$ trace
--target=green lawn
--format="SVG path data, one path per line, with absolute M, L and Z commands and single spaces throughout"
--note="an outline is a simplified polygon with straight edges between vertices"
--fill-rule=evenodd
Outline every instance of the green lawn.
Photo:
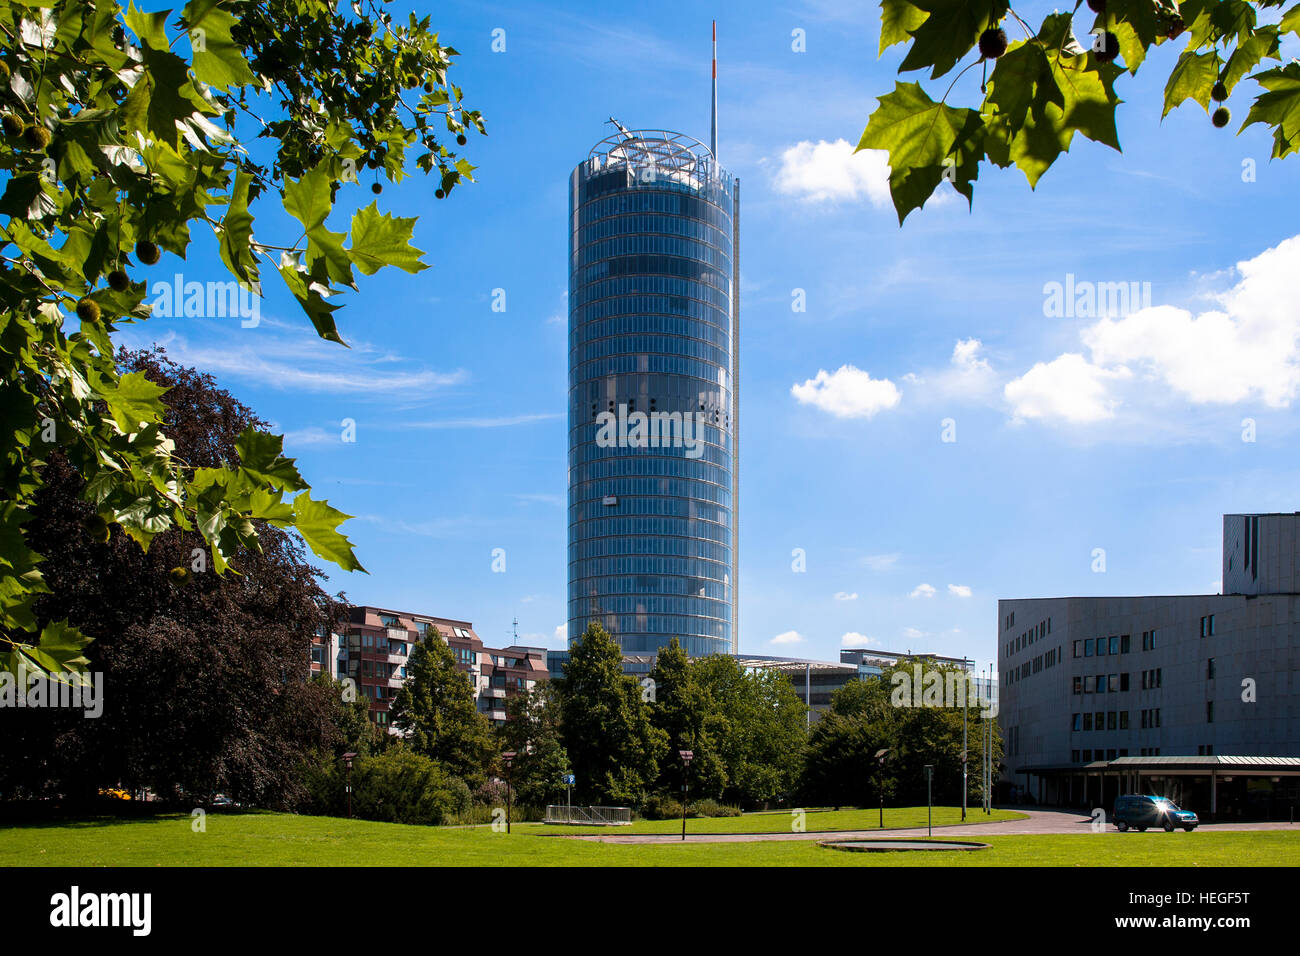
M 814 841 L 729 844 L 609 845 L 544 836 L 557 828 L 518 824 L 510 836 L 487 828 L 444 829 L 265 813 L 207 815 L 207 832 L 194 833 L 189 815 L 164 816 L 146 820 L 97 819 L 76 823 L 25 824 L 0 829 L 0 865 L 119 866 L 327 865 L 724 866 L 914 866 L 1123 865 L 1156 866 L 1290 865 L 1300 858 L 1300 831 L 1097 834 L 989 836 L 990 850 L 954 853 L 849 853 L 818 847 Z

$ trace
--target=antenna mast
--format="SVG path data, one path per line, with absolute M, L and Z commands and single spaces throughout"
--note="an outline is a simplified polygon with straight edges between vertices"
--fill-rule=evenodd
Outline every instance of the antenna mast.
M 716 20 L 714 20 L 712 30 L 713 57 L 712 62 L 712 86 L 711 109 L 710 148 L 715 164 L 717 161 L 717 57 Z

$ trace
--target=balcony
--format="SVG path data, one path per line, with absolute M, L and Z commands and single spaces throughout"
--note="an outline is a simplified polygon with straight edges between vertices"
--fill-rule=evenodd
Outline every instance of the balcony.
M 505 688 L 489 686 L 482 688 L 480 692 L 481 696 L 488 698 L 504 699 L 506 695 Z

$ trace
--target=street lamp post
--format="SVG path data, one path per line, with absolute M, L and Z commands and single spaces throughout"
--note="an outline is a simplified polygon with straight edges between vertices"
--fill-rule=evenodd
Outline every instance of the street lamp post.
M 888 748 L 882 748 L 877 751 L 874 758 L 877 764 L 877 786 L 880 811 L 879 824 L 879 828 L 883 830 L 883 766 L 888 753 Z
M 517 753 L 513 751 L 509 751 L 502 754 L 506 770 L 507 798 L 507 833 L 510 834 L 511 820 L 512 790 L 510 776 L 510 772 L 513 760 Z
M 963 738 L 962 761 L 962 804 L 961 821 L 965 823 L 967 816 L 968 757 L 968 701 L 971 682 L 969 678 L 969 667 L 972 662 L 967 659 L 963 658 L 963 672 L 966 686 L 963 693 Z
M 352 819 L 352 783 L 351 785 L 353 760 L 359 755 L 354 752 L 347 752 L 342 755 L 345 765 L 347 773 L 346 785 L 347 805 L 348 818 Z
M 927 821 L 928 837 L 932 838 L 932 782 L 934 765 L 924 765 L 927 783 Z
M 682 841 L 686 840 L 686 825 L 687 807 L 689 791 L 689 767 L 694 755 L 692 750 L 679 750 L 679 755 L 682 759 L 684 768 L 683 773 L 683 792 L 682 815 Z

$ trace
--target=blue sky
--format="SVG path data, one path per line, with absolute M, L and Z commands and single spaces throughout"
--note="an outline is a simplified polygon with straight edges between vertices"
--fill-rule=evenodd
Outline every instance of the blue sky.
M 415 5 L 462 55 L 450 75 L 488 124 L 466 147 L 478 180 L 437 202 L 432 181 L 416 175 L 378 196 L 380 210 L 419 217 L 414 240 L 433 267 L 415 276 L 386 269 L 340 300 L 339 327 L 351 350 L 317 340 L 276 276 L 268 274 L 257 328 L 228 319 L 154 318 L 128 332 L 130 344 L 162 343 L 176 360 L 199 366 L 287 433 L 286 445 L 318 492 L 355 518 L 345 526 L 369 575 L 325 570 L 353 601 L 470 620 L 489 645 L 507 642 L 514 617 L 524 642 L 563 647 L 566 584 L 567 176 L 616 117 L 628 127 L 669 128 L 708 139 L 709 16 L 719 19 L 720 158 L 742 182 L 741 651 L 832 659 L 847 644 L 993 658 L 999 597 L 1209 592 L 1217 588 L 1222 513 L 1300 509 L 1294 409 L 1300 390 L 1300 159 L 1269 163 L 1270 137 L 1261 126 L 1235 137 L 1252 83 L 1241 84 L 1227 131 L 1190 103 L 1160 122 L 1162 86 L 1182 41 L 1155 50 L 1138 76 L 1119 80 L 1121 154 L 1080 138 L 1031 192 L 1019 171 L 982 170 L 972 211 L 953 193 L 897 225 L 880 156 L 852 153 L 877 95 L 893 88 L 902 46 L 877 59 L 878 8 L 863 3 L 720 3 L 715 7 L 572 3 Z M 1046 284 L 1150 283 L 1150 307 L 1111 314 L 1048 314 Z M 166 257 L 149 278 L 225 279 L 210 242 L 198 238 L 188 262 Z M 284 244 L 297 233 L 264 203 L 254 232 L 261 241 Z M 373 198 L 365 185 L 345 194 L 335 224 Z M 949 102 L 976 105 L 978 70 L 960 81 Z M 1052 6 L 1034 2 L 1017 10 L 1035 24 Z M 355 442 L 341 441 L 343 419 L 356 421 Z M 505 312 L 492 311 L 493 289 L 505 289 Z M 495 548 L 505 549 L 505 572 L 492 571 Z M 792 50 L 793 30 L 804 30 L 806 52 Z M 807 571 L 792 570 L 794 549 L 803 549 Z M 1243 441 L 1243 419 L 1254 420 L 1255 441 Z M 505 52 L 490 49 L 496 29 L 504 30 Z

